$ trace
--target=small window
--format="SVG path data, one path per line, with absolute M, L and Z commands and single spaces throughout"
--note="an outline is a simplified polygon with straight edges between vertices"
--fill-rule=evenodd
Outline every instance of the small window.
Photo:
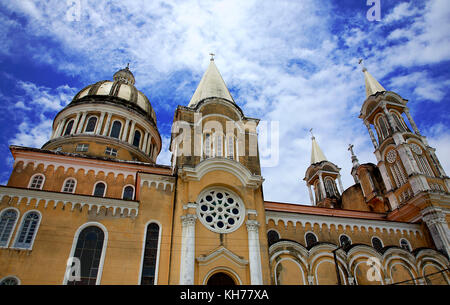
M 87 152 L 89 147 L 89 144 L 78 144 L 76 148 L 76 151 L 79 152 Z
M 7 247 L 11 236 L 14 229 L 14 227 L 18 217 L 18 213 L 16 210 L 12 209 L 6 209 L 1 213 L 0 220 L 0 247 Z
M 22 222 L 21 227 L 18 233 L 18 237 L 14 245 L 15 248 L 20 248 L 27 249 L 31 248 L 34 238 L 36 234 L 40 218 L 39 214 L 36 212 L 29 212 L 24 218 Z
M 346 235 L 342 234 L 339 238 L 340 246 L 342 246 L 342 247 L 351 245 L 351 241 L 349 237 Z
M 0 285 L 19 285 L 19 281 L 16 278 L 12 277 L 7 277 L 5 278 L 0 281 Z
M 67 179 L 65 183 L 63 188 L 63 192 L 68 193 L 73 193 L 75 189 L 76 183 L 77 182 L 73 179 Z
M 97 121 L 97 117 L 94 116 L 89 118 L 86 126 L 85 132 L 94 132 L 94 130 L 96 126 Z
M 115 138 L 119 138 L 122 124 L 118 121 L 114 121 L 114 122 L 111 129 L 110 136 L 111 137 Z
M 380 252 L 383 247 L 383 243 L 382 242 L 379 238 L 375 237 L 373 237 L 372 240 L 372 244 L 373 248 Z
M 107 147 L 105 151 L 105 154 L 108 155 L 116 157 L 117 155 L 118 154 L 116 149 L 109 147 Z
M 102 182 L 100 182 L 95 185 L 94 194 L 93 194 L 94 196 L 103 197 L 105 193 L 106 187 L 106 185 Z
M 136 130 L 134 134 L 133 144 L 134 146 L 139 148 L 140 143 L 141 135 L 140 131 Z
M 124 189 L 123 193 L 123 197 L 121 197 L 125 200 L 133 200 L 134 192 L 134 188 L 131 186 L 126 186 Z
M 268 245 L 269 247 L 279 241 L 280 238 L 278 233 L 274 230 L 269 230 L 269 232 L 267 234 L 268 241 Z
M 314 245 L 318 242 L 316 236 L 312 233 L 310 232 L 305 235 L 306 244 L 307 248 L 312 247 Z
M 411 248 L 410 244 L 406 239 L 402 238 L 400 241 L 400 247 L 405 250 L 409 252 L 411 252 Z
M 69 135 L 70 135 L 73 127 L 74 121 L 75 120 L 71 120 L 71 122 L 70 120 L 66 126 L 65 133 L 64 131 L 64 136 Z
M 29 188 L 34 189 L 42 189 L 44 178 L 44 176 L 42 175 L 35 175 L 34 177 L 33 175 Z

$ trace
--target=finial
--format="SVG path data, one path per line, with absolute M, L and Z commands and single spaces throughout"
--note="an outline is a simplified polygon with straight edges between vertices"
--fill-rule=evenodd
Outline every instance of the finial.
M 210 61 L 214 61 L 214 58 L 215 54 L 213 53 L 208 54 L 212 57 L 211 58 Z
M 316 139 L 315 138 L 312 132 L 313 128 L 312 128 L 308 131 L 311 133 L 312 139 Z
M 362 70 L 363 72 L 367 71 L 367 70 L 364 65 L 363 63 L 363 59 L 359 59 L 359 65 L 361 65 L 363 69 Z

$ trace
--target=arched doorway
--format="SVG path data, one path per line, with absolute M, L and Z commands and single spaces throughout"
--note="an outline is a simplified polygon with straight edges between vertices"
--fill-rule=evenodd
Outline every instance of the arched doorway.
M 232 277 L 231 277 L 225 273 L 221 272 L 219 272 L 214 274 L 208 279 L 207 284 L 208 285 L 234 285 L 236 284 Z

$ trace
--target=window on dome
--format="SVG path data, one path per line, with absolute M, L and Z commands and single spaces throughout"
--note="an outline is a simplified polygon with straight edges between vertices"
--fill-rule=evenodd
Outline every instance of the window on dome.
M 78 144 L 76 148 L 76 151 L 79 152 L 87 152 L 89 147 L 89 144 Z
M 117 121 L 114 121 L 112 125 L 111 131 L 110 133 L 110 137 L 117 138 L 121 137 L 120 136 L 120 133 L 122 125 L 121 122 Z
M 133 144 L 134 146 L 139 148 L 141 136 L 141 132 L 137 130 L 136 130 L 134 134 Z
M 116 149 L 110 147 L 106 147 L 105 154 L 108 155 L 116 157 L 118 153 Z
M 97 121 L 97 117 L 93 116 L 94 117 L 90 117 L 87 123 L 86 127 L 85 132 L 94 132 L 95 126 L 96 128 Z
M 64 131 L 64 136 L 69 135 L 71 134 L 74 123 L 74 120 L 72 120 L 68 122 L 66 126 L 65 133 Z

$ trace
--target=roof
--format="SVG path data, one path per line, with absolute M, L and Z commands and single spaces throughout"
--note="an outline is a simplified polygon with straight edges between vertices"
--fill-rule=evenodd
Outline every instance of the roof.
M 379 92 L 383 92 L 387 90 L 370 74 L 366 68 L 364 68 L 363 71 L 365 79 L 366 92 L 366 96 L 368 97 Z
M 319 163 L 319 162 L 323 161 L 327 161 L 327 159 L 322 151 L 319 146 L 313 135 L 312 140 L 312 145 L 311 160 L 311 164 Z

